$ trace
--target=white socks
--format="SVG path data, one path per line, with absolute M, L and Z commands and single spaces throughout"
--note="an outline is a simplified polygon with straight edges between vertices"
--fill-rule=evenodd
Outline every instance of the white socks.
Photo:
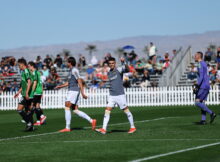
M 134 124 L 133 117 L 132 113 L 128 110 L 123 112 L 127 113 L 126 114 L 130 123 L 131 128 L 135 128 Z
M 82 118 L 83 118 L 90 122 L 91 123 L 92 123 L 92 119 L 85 113 L 81 111 L 80 112 L 77 108 L 77 110 L 74 110 L 73 112 Z
M 69 108 L 65 108 L 65 113 L 66 127 L 68 129 L 70 129 L 71 119 L 71 112 Z
M 110 118 L 110 115 L 111 111 L 107 110 L 105 110 L 105 113 L 103 121 L 103 129 L 107 130 L 107 126 Z

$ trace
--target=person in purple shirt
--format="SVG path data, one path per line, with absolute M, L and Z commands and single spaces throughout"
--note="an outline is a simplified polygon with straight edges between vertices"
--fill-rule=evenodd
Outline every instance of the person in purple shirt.
M 209 78 L 207 69 L 207 65 L 205 61 L 203 61 L 203 53 L 201 52 L 197 52 L 195 55 L 195 61 L 198 62 L 198 68 L 197 73 L 198 77 L 197 78 L 197 82 L 195 85 L 194 94 L 195 92 L 196 96 L 195 105 L 201 109 L 202 118 L 200 122 L 196 123 L 198 124 L 205 125 L 206 123 L 206 113 L 210 114 L 210 123 L 214 123 L 213 122 L 216 117 L 216 114 L 205 105 L 205 100 L 206 102 L 209 93 L 210 87 Z

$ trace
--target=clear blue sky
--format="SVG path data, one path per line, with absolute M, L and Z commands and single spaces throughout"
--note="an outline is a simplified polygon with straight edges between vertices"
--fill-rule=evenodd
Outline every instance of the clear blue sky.
M 53 44 L 58 44 L 73 43 L 82 41 L 109 40 L 132 36 L 147 35 L 173 35 L 195 33 L 200 33 L 213 30 L 220 30 L 220 23 L 219 19 L 220 13 L 220 0 L 0 0 L 0 49 L 5 49 L 26 46 L 33 46 Z

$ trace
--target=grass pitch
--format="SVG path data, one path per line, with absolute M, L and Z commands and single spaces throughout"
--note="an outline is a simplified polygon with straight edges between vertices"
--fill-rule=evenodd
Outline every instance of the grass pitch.
M 57 131 L 65 127 L 64 110 L 46 110 L 44 111 L 47 116 L 47 124 L 39 127 L 33 132 L 23 132 L 25 125 L 20 122 L 21 118 L 15 111 L 0 111 L 0 161 L 5 162 L 12 161 L 17 162 L 54 161 L 52 162 L 69 161 L 129 161 L 141 159 L 148 159 L 153 162 L 167 162 L 174 161 L 183 162 L 187 161 L 200 162 L 208 161 L 209 162 L 220 161 L 220 119 L 218 116 L 213 124 L 201 125 L 196 125 L 193 123 L 200 120 L 200 110 L 193 106 L 179 106 L 177 107 L 134 107 L 130 109 L 134 116 L 135 124 L 137 128 L 137 132 L 133 134 L 128 134 L 129 124 L 126 116 L 121 110 L 117 109 L 112 111 L 107 134 L 103 135 L 91 130 L 91 126 L 86 120 L 82 119 L 75 115 L 72 116 L 72 125 L 73 131 L 66 133 L 58 133 Z M 104 108 L 86 108 L 81 110 L 85 112 L 93 118 L 97 119 L 98 128 L 102 125 Z M 216 143 L 216 145 L 198 149 L 195 147 Z M 216 113 L 220 112 L 219 106 L 210 106 Z M 189 148 L 193 150 L 185 151 Z M 182 150 L 184 152 L 176 152 Z M 153 156 L 153 159 L 148 158 Z

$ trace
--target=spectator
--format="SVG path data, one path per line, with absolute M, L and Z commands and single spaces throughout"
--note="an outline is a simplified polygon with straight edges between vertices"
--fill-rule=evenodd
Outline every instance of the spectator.
M 111 53 L 107 53 L 104 58 L 103 63 L 103 67 L 104 65 L 104 64 L 108 64 L 108 62 L 109 58 L 113 57 L 111 55 Z
M 147 87 L 150 85 L 150 76 L 148 70 L 144 70 L 143 76 L 142 76 L 140 85 L 142 88 Z
M 156 64 L 156 56 L 157 58 L 156 54 L 157 50 L 156 46 L 152 43 L 154 42 L 150 42 L 149 53 L 149 60 L 150 60 L 152 64 Z
M 63 65 L 63 61 L 60 55 L 58 54 L 54 62 L 55 65 L 56 63 L 56 67 L 61 68 L 63 68 L 62 63 Z
M 218 47 L 217 50 L 216 61 L 218 65 L 220 62 L 220 47 Z
M 137 55 L 134 51 L 133 49 L 130 54 L 129 52 L 128 59 L 129 63 L 135 65 L 136 63 Z
M 86 58 L 80 54 L 80 55 L 78 63 L 78 68 L 81 69 L 85 67 L 86 65 Z
M 48 90 L 52 90 L 53 89 L 60 83 L 61 79 L 57 73 L 55 68 L 51 68 L 50 74 L 46 81 L 46 87 Z
M 207 48 L 207 51 L 205 52 L 204 61 L 209 62 L 211 61 L 212 57 L 213 53 L 214 54 L 211 50 L 211 48 Z
M 151 75 L 152 73 L 153 75 L 154 71 L 152 64 L 152 61 L 150 60 L 148 60 L 147 64 L 145 66 L 146 70 L 147 69 Z
M 103 72 L 101 65 L 99 63 L 98 66 L 95 70 L 95 74 L 96 78 L 101 79 L 102 77 L 102 70 Z
M 217 71 L 216 80 L 219 84 L 220 82 L 220 66 L 219 66 Z
M 169 54 L 167 51 L 164 55 L 164 62 L 168 61 L 166 60 L 170 61 Z
M 109 71 L 109 69 L 108 64 L 105 63 L 102 69 L 102 80 L 107 81 L 108 79 L 108 75 L 107 75 Z
M 42 69 L 42 65 L 43 67 L 41 56 L 37 56 L 36 61 L 35 59 L 36 68 L 38 69 Z
M 94 66 L 96 66 L 98 63 L 98 61 L 95 55 L 93 55 L 91 60 L 91 64 Z
M 193 80 L 197 78 L 197 69 L 193 63 L 192 63 L 190 68 L 189 71 L 189 72 L 187 76 L 189 80 Z
M 13 92 L 17 92 L 19 89 L 19 85 L 17 84 L 17 80 L 15 79 L 11 85 L 11 87 L 10 91 Z
M 42 74 L 45 78 L 49 77 L 49 68 L 48 70 L 47 66 L 43 66 L 42 73 Z
M 170 63 L 169 59 L 167 59 L 164 64 L 163 66 L 163 70 L 167 69 L 169 67 Z
M 48 69 L 50 69 L 53 64 L 53 63 L 51 58 L 48 54 L 44 60 L 44 62 Z
M 162 74 L 163 66 L 164 62 L 163 64 L 163 60 L 160 60 L 156 65 L 156 73 L 158 74 Z
M 139 60 L 138 60 L 135 66 L 135 69 L 138 75 L 142 75 L 144 71 L 144 64 Z
M 86 80 L 93 80 L 95 70 L 91 64 L 90 63 L 86 71 Z
M 210 72 L 210 80 L 213 84 L 215 82 L 216 78 L 217 70 L 215 64 L 214 66 L 213 64 L 212 69 Z

